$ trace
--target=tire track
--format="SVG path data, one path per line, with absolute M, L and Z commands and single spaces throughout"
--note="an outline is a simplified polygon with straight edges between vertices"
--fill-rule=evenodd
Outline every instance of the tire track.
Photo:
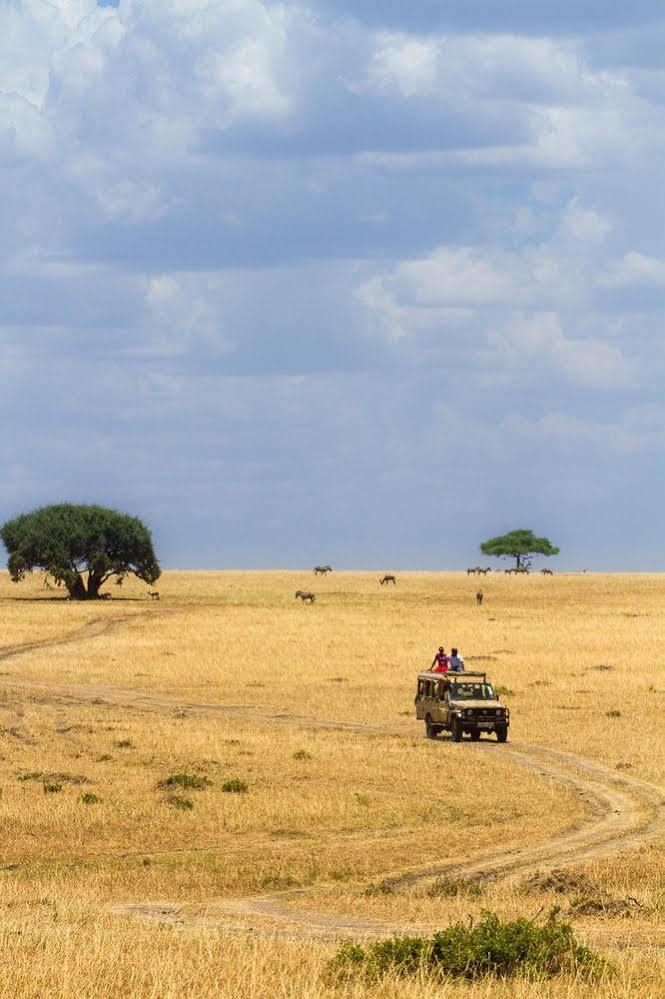
M 381 879 L 394 888 L 406 887 L 444 876 L 465 879 L 514 879 L 537 869 L 546 870 L 603 857 L 661 841 L 665 838 L 665 795 L 662 788 L 569 753 L 529 743 L 510 743 L 499 748 L 495 743 L 479 742 L 467 746 L 469 752 L 495 753 L 577 792 L 588 804 L 588 818 L 583 823 L 542 842 L 520 848 L 498 850 L 455 863 L 445 863 L 398 872 Z M 109 910 L 117 915 L 140 917 L 174 924 L 197 923 L 214 924 L 228 932 L 252 932 L 334 939 L 353 933 L 373 937 L 412 932 L 421 927 L 391 924 L 296 908 L 304 898 L 323 902 L 331 889 L 314 888 L 273 893 L 257 897 L 217 900 L 207 904 L 162 902 L 117 904 Z M 351 722 L 320 719 L 288 713 L 270 714 L 257 712 L 252 706 L 187 703 L 162 695 L 106 685 L 57 684 L 11 676 L 6 678 L 7 687 L 46 694 L 68 702 L 106 704 L 144 710 L 185 711 L 192 717 L 234 717 L 246 721 L 412 739 L 413 732 Z M 0 660 L 12 659 L 32 651 L 92 639 L 108 634 L 131 620 L 173 611 L 151 611 L 92 621 L 66 636 L 0 649 Z M 270 924 L 257 930 L 256 921 Z

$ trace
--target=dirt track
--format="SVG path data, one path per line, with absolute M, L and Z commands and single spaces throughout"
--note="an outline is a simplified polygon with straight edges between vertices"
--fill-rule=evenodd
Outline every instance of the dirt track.
M 596 763 L 535 744 L 482 742 L 468 745 L 468 752 L 501 754 L 515 764 L 537 772 L 573 790 L 583 797 L 588 806 L 585 822 L 550 839 L 519 849 L 490 851 L 458 864 L 437 865 L 398 872 L 384 879 L 394 888 L 430 880 L 443 875 L 459 878 L 515 878 L 537 869 L 544 870 L 598 858 L 658 842 L 665 838 L 665 794 L 661 788 L 625 774 L 620 775 Z M 159 902 L 116 905 L 110 910 L 118 915 L 137 916 L 170 923 L 213 923 L 230 932 L 263 932 L 331 939 L 352 934 L 378 937 L 397 932 L 415 931 L 416 926 L 394 925 L 300 909 L 304 900 L 325 900 L 326 889 L 314 888 L 239 899 L 222 899 L 208 904 Z M 105 685 L 52 684 L 13 676 L 5 678 L 6 687 L 34 692 L 75 703 L 103 703 L 159 711 L 184 710 L 192 716 L 236 717 L 255 722 L 411 738 L 413 732 L 288 714 L 266 715 L 244 706 L 184 703 L 165 696 Z M 13 659 L 34 650 L 88 640 L 111 632 L 137 615 L 127 615 L 106 620 L 98 619 L 61 638 L 0 649 L 0 660 Z M 145 613 L 161 614 L 156 610 Z

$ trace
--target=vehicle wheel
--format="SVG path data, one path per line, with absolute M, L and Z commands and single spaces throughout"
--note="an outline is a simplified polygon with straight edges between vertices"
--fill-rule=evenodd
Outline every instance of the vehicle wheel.
M 481 733 L 480 729 L 471 730 L 470 735 L 472 741 L 477 741 L 481 738 Z
M 426 737 L 429 739 L 435 739 L 437 734 L 438 729 L 432 724 L 432 720 L 430 715 L 428 714 L 425 719 L 426 733 Z
M 452 723 L 451 732 L 453 742 L 460 742 L 462 739 L 462 727 L 460 722 L 458 719 L 454 719 Z
M 506 726 L 502 726 L 495 729 L 498 743 L 507 743 L 508 730 Z

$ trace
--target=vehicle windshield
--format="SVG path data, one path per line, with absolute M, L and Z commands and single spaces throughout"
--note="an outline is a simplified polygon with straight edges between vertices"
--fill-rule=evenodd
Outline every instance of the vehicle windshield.
M 488 683 L 475 682 L 453 683 L 450 689 L 450 698 L 454 700 L 495 700 L 496 698 L 492 685 Z

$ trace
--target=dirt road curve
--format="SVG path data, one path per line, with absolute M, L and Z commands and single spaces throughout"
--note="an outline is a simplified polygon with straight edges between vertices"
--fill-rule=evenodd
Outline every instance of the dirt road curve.
M 536 869 L 544 870 L 586 861 L 665 840 L 665 794 L 660 787 L 616 772 L 570 753 L 559 752 L 536 744 L 481 742 L 467 745 L 468 752 L 498 753 L 512 763 L 544 775 L 582 796 L 588 807 L 584 822 L 548 840 L 518 849 L 490 851 L 456 864 L 437 865 L 398 872 L 384 879 L 396 887 L 428 881 L 443 875 L 459 878 L 516 878 Z M 202 905 L 164 902 L 127 904 L 113 907 L 113 913 L 173 923 L 213 923 L 230 932 L 264 932 L 331 939 L 351 934 L 378 937 L 397 932 L 415 931 L 416 926 L 394 925 L 315 912 L 317 901 L 325 903 L 326 889 L 315 888 L 278 893 L 253 898 L 223 899 Z M 103 703 L 159 711 L 184 710 L 194 717 L 236 717 L 256 722 L 352 732 L 413 737 L 408 731 L 286 714 L 268 715 L 241 705 L 189 704 L 161 695 L 97 684 L 91 685 L 54 684 L 12 676 L 4 679 L 6 687 L 45 694 L 75 703 Z M 95 621 L 61 638 L 0 649 L 0 660 L 12 659 L 34 650 L 91 639 L 106 634 L 137 616 L 127 616 Z

